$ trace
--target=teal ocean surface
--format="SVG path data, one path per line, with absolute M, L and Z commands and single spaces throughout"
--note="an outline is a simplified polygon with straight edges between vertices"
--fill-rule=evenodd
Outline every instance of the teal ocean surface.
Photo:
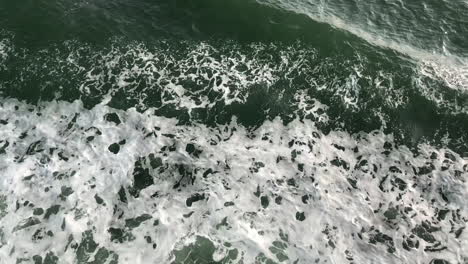
M 374 264 L 404 263 L 427 264 L 468 264 L 468 1 L 460 0 L 140 0 L 0 0 L 0 264 L 123 263 L 137 264 L 286 263 Z

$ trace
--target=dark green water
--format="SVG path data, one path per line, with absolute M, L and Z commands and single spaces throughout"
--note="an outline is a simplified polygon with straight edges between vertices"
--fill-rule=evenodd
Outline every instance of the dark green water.
M 468 3 L 464 0 L 445 1 L 427 0 L 408 1 L 204 0 L 152 1 L 148 0 L 1 0 L 0 5 L 0 99 L 2 127 L 0 135 L 0 175 L 6 175 L 0 186 L 0 198 L 4 197 L 5 224 L 0 225 L 0 263 L 26 262 L 31 263 L 114 263 L 169 263 L 311 263 L 317 259 L 322 263 L 406 263 L 467 263 L 467 235 L 459 233 L 454 239 L 432 239 L 418 233 L 419 227 L 428 221 L 441 227 L 433 227 L 447 236 L 465 226 L 468 208 L 462 201 L 467 195 L 468 115 Z M 150 231 L 131 231 L 139 226 L 116 229 L 117 223 L 126 223 L 115 211 L 120 210 L 135 217 L 146 214 L 155 219 L 179 210 L 177 205 L 160 208 L 160 203 L 149 206 L 151 194 L 129 201 L 139 209 L 121 208 L 116 195 L 121 185 L 131 196 L 137 190 L 170 183 L 177 187 L 189 177 L 183 192 L 213 194 L 216 183 L 200 181 L 202 167 L 212 163 L 228 179 L 238 175 L 253 175 L 265 169 L 261 176 L 268 184 L 279 181 L 276 177 L 286 171 L 297 171 L 294 177 L 318 177 L 318 168 L 325 168 L 323 185 L 304 184 L 298 194 L 311 195 L 311 188 L 341 190 L 340 184 L 327 180 L 341 177 L 354 188 L 362 181 L 361 194 L 381 203 L 373 216 L 361 216 L 388 233 L 398 232 L 391 240 L 370 227 L 368 244 L 386 244 L 388 256 L 378 259 L 378 250 L 368 255 L 357 247 L 359 243 L 345 238 L 349 233 L 329 230 L 320 222 L 324 242 L 312 234 L 310 248 L 301 242 L 300 232 L 276 239 L 271 247 L 243 234 L 242 227 L 255 212 L 242 206 L 225 215 L 242 214 L 247 218 L 230 222 L 237 227 L 231 234 L 215 231 L 223 228 L 208 221 L 207 227 L 176 228 L 185 225 L 166 221 L 166 229 L 151 238 Z M 109 183 L 108 191 L 114 195 L 106 203 L 111 216 L 99 225 L 89 205 L 80 198 L 94 192 L 94 188 L 72 191 L 72 198 L 50 197 L 32 186 L 14 189 L 10 186 L 29 174 L 46 178 L 38 182 L 58 188 L 60 195 L 68 186 L 97 183 L 99 191 L 91 196 L 108 192 L 102 186 Z M 29 190 L 48 206 L 57 198 L 63 209 L 54 221 L 39 221 L 45 238 L 28 246 L 13 245 L 40 231 L 17 235 L 17 222 L 30 216 L 26 209 L 14 217 L 26 198 L 21 190 Z M 427 202 L 416 210 L 422 216 L 425 206 L 436 213 L 432 220 L 419 215 L 414 223 L 406 224 L 411 214 L 403 208 L 415 206 L 415 201 L 397 194 L 387 197 L 371 195 L 367 188 L 393 193 L 395 188 L 385 191 L 382 184 L 397 170 L 409 178 L 403 182 Z M 289 139 L 292 158 L 289 170 L 257 159 L 263 154 L 243 153 L 236 145 L 254 149 L 263 145 L 250 140 L 267 137 Z M 76 244 L 72 253 L 54 244 L 47 234 L 70 219 L 81 203 L 89 219 L 64 232 L 57 240 Z M 237 133 L 239 142 L 223 146 L 226 153 L 203 157 L 184 140 L 197 140 L 201 153 L 217 152 L 212 142 Z M 407 215 L 391 223 L 375 221 L 382 205 Z M 65 183 L 52 183 L 47 179 L 69 169 L 79 174 L 96 173 Z M 382 181 L 369 183 L 358 175 L 363 157 L 374 164 L 372 178 Z M 458 224 L 457 230 L 446 230 L 438 216 L 441 210 L 448 210 Z M 266 211 L 275 198 L 257 195 L 264 218 L 275 219 L 275 213 Z M 406 248 L 415 236 L 432 245 L 414 249 L 414 259 Z M 118 113 L 117 131 L 101 123 L 111 111 Z M 281 160 L 283 144 L 271 139 L 267 148 Z M 230 170 L 229 163 L 246 163 L 240 156 L 248 157 L 253 167 Z M 344 152 L 320 161 L 320 155 L 329 151 L 328 145 Z M 309 157 L 297 165 L 296 156 L 307 152 L 294 147 L 310 146 Z M 254 176 L 240 181 L 254 189 L 263 183 Z M 141 162 L 144 183 L 137 185 L 137 164 L 143 156 L 147 163 Z M 165 170 L 154 168 L 150 152 L 162 159 Z M 424 195 L 429 189 L 442 201 L 439 205 Z M 309 128 L 313 126 L 323 139 L 310 139 Z M 157 140 L 139 139 L 137 132 L 153 134 Z M 68 165 L 52 149 L 70 154 Z M 281 222 L 280 233 L 299 229 Z M 330 259 L 322 258 L 326 251 L 314 242 L 328 245 Z M 159 252 L 137 251 L 145 243 Z M 114 180 L 103 180 L 100 170 L 110 172 Z M 420 179 L 424 174 L 424 165 L 432 168 L 428 179 Z M 164 233 L 175 233 L 162 248 Z M 277 185 L 264 188 L 279 197 Z M 356 219 L 347 221 L 336 220 L 345 231 L 347 222 L 360 222 Z M 455 193 L 453 197 L 447 194 L 439 198 L 439 190 Z M 177 190 L 166 194 L 177 202 Z M 251 227 L 259 237 L 267 231 Z M 313 209 L 328 212 L 333 209 L 324 206 Z M 344 172 L 333 172 L 336 166 L 343 166 Z M 207 215 L 217 211 L 210 203 Z M 249 241 L 242 245 L 232 246 L 235 241 Z M 118 156 L 108 160 L 109 151 Z M 43 250 L 53 255 L 32 253 Z M 261 133 L 275 127 L 268 136 Z M 179 154 L 165 154 L 166 148 Z M 293 222 L 302 221 L 299 212 Z M 301 250 L 290 249 L 297 242 Z M 302 199 L 295 205 L 310 204 Z M 251 204 L 243 195 L 242 204 Z M 188 219 L 207 216 L 201 213 Z M 418 186 L 423 181 L 431 187 Z M 87 152 L 92 145 L 94 156 Z M 444 163 L 452 160 L 453 168 Z M 212 257 L 221 251 L 221 257 Z

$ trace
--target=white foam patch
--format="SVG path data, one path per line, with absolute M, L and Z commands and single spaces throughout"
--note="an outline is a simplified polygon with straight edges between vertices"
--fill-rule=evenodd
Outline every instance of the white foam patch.
M 84 109 L 81 103 L 50 102 L 37 107 L 10 99 L 2 99 L 0 106 L 0 211 L 0 259 L 5 263 L 14 263 L 19 259 L 32 262 L 33 256 L 53 259 L 55 255 L 61 263 L 85 262 L 99 259 L 110 263 L 118 257 L 118 263 L 167 263 L 174 261 L 184 247 L 190 247 L 186 263 L 206 257 L 193 243 L 203 241 L 196 237 L 208 238 L 216 249 L 211 259 L 219 260 L 238 250 L 226 263 L 273 263 L 268 261 L 291 263 L 428 263 L 434 259 L 444 259 L 452 263 L 468 262 L 468 236 L 465 229 L 468 216 L 468 161 L 447 149 L 439 149 L 429 145 L 420 145 L 416 154 L 404 146 L 395 146 L 392 137 L 379 131 L 352 135 L 339 131 L 322 134 L 312 121 L 294 121 L 287 125 L 278 119 L 267 121 L 255 131 L 248 131 L 233 120 L 229 125 L 210 128 L 203 125 L 177 126 L 177 120 L 154 116 L 151 109 L 141 114 L 134 109 L 122 111 L 99 105 L 90 110 Z M 153 183 L 135 194 L 134 174 L 151 176 Z M 106 121 L 109 113 L 116 113 L 122 123 Z M 119 143 L 120 150 L 116 155 L 109 150 L 109 145 Z M 123 201 L 118 192 L 123 185 L 128 202 Z M 316 101 L 315 109 L 327 107 Z M 199 197 L 191 202 L 189 197 Z
M 419 91 L 424 95 L 424 97 L 436 103 L 438 107 L 450 108 L 452 114 L 468 114 L 468 102 L 466 98 L 468 98 L 468 66 L 465 66 L 457 64 L 448 65 L 439 63 L 435 61 L 424 61 L 419 64 L 418 69 L 419 75 L 415 77 Z M 453 95 L 454 92 L 456 96 Z
M 277 64 L 271 62 L 269 57 L 265 57 L 265 52 L 270 49 L 276 49 L 274 44 L 267 45 L 255 43 L 247 46 L 254 54 L 248 54 L 240 46 L 230 42 L 217 48 L 205 42 L 195 44 L 184 41 L 180 41 L 183 50 L 188 49 L 189 51 L 181 57 L 174 53 L 174 50 L 164 47 L 172 44 L 165 43 L 149 48 L 139 43 L 131 44 L 120 49 L 117 45 L 118 39 L 110 52 L 94 54 L 98 58 L 87 70 L 86 77 L 82 82 L 80 89 L 84 94 L 94 94 L 96 88 L 100 89 L 110 80 L 115 80 L 116 86 L 109 91 L 104 91 L 112 94 L 122 90 L 130 94 L 134 93 L 140 100 L 140 106 L 145 107 L 144 100 L 152 100 L 151 95 L 154 91 L 163 90 L 162 99 L 162 104 L 172 104 L 179 108 L 191 109 L 212 107 L 216 102 L 208 100 L 207 95 L 199 96 L 208 91 L 215 93 L 217 100 L 221 101 L 228 105 L 234 102 L 244 102 L 249 93 L 248 89 L 253 85 L 264 85 L 268 87 L 278 81 L 282 73 L 292 72 L 302 65 L 286 59 L 295 56 L 314 58 L 315 50 L 305 50 L 292 47 L 280 51 L 281 57 L 286 58 Z M 81 55 L 80 48 L 70 54 L 73 61 L 77 61 Z
M 399 86 L 393 88 L 393 79 L 398 73 L 366 71 L 366 58 L 342 61 L 341 57 L 320 58 L 316 50 L 299 42 L 289 44 L 273 43 L 269 44 L 255 43 L 241 45 L 231 41 L 205 42 L 178 41 L 176 45 L 170 40 L 163 40 L 148 44 L 137 42 L 126 42 L 120 39 L 116 39 L 111 42 L 109 47 L 99 48 L 77 41 L 68 41 L 58 44 L 61 48 L 45 48 L 37 52 L 31 52 L 25 49 L 13 53 L 21 63 L 14 64 L 8 79 L 0 83 L 6 87 L 18 86 L 22 88 L 25 82 L 37 82 L 37 75 L 41 77 L 47 67 L 47 80 L 38 84 L 43 94 L 54 94 L 55 98 L 71 100 L 68 96 L 76 94 L 86 102 L 105 100 L 116 107 L 137 106 L 140 110 L 150 107 L 163 108 L 169 106 L 173 109 L 186 111 L 191 115 L 194 109 L 211 109 L 224 105 L 246 102 L 249 95 L 257 89 L 275 89 L 278 95 L 277 101 L 287 100 L 282 95 L 296 89 L 326 91 L 331 93 L 349 109 L 357 110 L 367 102 L 368 98 L 361 98 L 359 94 L 377 93 L 384 105 L 394 109 L 406 101 Z M 15 66 L 22 65 L 18 70 Z M 336 71 L 337 75 L 330 74 Z
M 459 65 L 455 65 L 451 67 L 450 66 L 437 64 L 436 62 L 423 62 L 421 66 L 421 73 L 426 76 L 431 77 L 435 79 L 440 79 L 444 81 L 446 85 L 452 89 L 457 90 L 464 93 L 468 93 L 468 67 L 464 67 Z
M 3 38 L 5 39 L 0 39 L 0 70 L 4 69 L 6 60 L 7 60 L 9 56 L 12 51 L 12 48 L 11 39 L 7 38 Z M 2 33 L 1 30 L 0 33 Z

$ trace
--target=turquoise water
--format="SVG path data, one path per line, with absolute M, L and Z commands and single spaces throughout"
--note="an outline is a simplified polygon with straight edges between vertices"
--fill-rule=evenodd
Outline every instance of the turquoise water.
M 465 229 L 468 213 L 468 18 L 468 1 L 406 1 L 206 0 L 150 1 L 146 0 L 4 1 L 0 5 L 0 263 L 468 263 L 468 241 Z

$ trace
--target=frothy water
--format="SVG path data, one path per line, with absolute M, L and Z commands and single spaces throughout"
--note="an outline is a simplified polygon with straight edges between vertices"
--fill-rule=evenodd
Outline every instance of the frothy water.
M 468 239 L 465 226 L 468 220 L 468 79 L 466 2 L 456 1 L 325 1 L 229 0 L 113 1 L 46 1 L 0 3 L 0 264 L 19 263 L 49 264 L 74 263 L 246 263 L 397 263 L 468 264 Z
M 452 263 L 462 263 L 468 261 L 465 225 L 467 216 L 468 161 L 448 149 L 438 149 L 426 144 L 420 145 L 416 153 L 394 143 L 393 137 L 378 131 L 351 135 L 344 132 L 333 131 L 325 135 L 310 121 L 294 121 L 285 126 L 280 119 L 265 122 L 256 130 L 248 131 L 234 120 L 228 125 L 209 128 L 204 125 L 178 125 L 178 120 L 154 116 L 152 108 L 141 114 L 133 109 L 122 111 L 99 105 L 90 110 L 84 109 L 81 103 L 52 102 L 34 106 L 14 100 L 4 100 L 0 109 L 0 116 L 5 117 L 0 127 L 2 180 L 0 185 L 2 201 L 1 258 L 8 263 L 21 259 L 28 261 L 38 258 L 59 259 L 64 263 L 80 262 L 119 263 L 193 263 L 197 261 L 223 263 L 310 263 L 311 259 L 323 263 L 428 263 L 433 259 L 444 259 Z

